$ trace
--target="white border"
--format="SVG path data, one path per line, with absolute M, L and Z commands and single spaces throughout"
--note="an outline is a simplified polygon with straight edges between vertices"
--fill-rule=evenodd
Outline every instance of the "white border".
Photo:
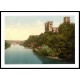
M 1 35 L 2 33 L 1 38 L 1 68 L 78 68 L 79 66 L 79 13 L 77 12 L 1 12 Z M 4 40 L 4 30 L 5 24 L 4 26 L 5 22 L 4 23 L 5 16 L 75 16 L 75 64 L 5 64 L 4 58 L 5 60 L 5 55 L 4 52 L 5 54 L 4 42 L 5 38 Z

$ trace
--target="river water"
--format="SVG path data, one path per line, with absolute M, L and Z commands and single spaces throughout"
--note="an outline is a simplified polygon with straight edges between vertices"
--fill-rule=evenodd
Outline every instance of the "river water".
M 58 60 L 52 59 L 42 56 L 35 54 L 32 49 L 26 48 L 17 44 L 18 45 L 12 45 L 8 48 L 5 50 L 5 64 L 66 64 L 67 62 L 60 61 Z

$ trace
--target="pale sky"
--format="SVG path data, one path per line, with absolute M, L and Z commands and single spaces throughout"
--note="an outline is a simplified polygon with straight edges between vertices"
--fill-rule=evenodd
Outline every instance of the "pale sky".
M 29 36 L 30 35 L 39 35 L 39 34 L 44 32 L 45 30 L 45 25 L 44 27 L 45 24 L 44 23 L 48 21 L 53 21 L 53 27 L 59 27 L 60 24 L 64 22 L 63 21 L 64 16 L 5 16 L 5 40 L 26 40 Z M 75 22 L 74 16 L 70 16 L 71 22 Z

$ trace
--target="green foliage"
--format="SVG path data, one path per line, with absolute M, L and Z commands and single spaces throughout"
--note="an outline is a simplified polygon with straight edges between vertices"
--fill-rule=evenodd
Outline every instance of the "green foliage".
M 46 45 L 43 45 L 40 51 L 40 53 L 46 56 L 51 55 L 53 52 L 53 50 Z
M 59 28 L 59 32 L 62 36 L 63 34 L 63 41 L 61 41 L 65 44 L 63 46 L 61 45 L 62 46 L 60 55 L 59 56 L 59 57 L 64 58 L 69 61 L 74 62 L 76 60 L 74 59 L 75 53 L 75 26 L 70 24 L 61 24 Z
M 5 49 L 11 46 L 10 45 L 9 43 L 5 41 Z
M 27 45 L 28 47 L 37 48 L 37 50 L 40 46 L 41 47 L 40 52 L 42 55 L 49 56 L 58 56 L 60 58 L 64 59 L 68 61 L 70 61 L 74 63 L 75 59 L 74 60 L 75 52 L 75 26 L 70 24 L 64 23 L 60 25 L 59 28 L 59 33 L 45 32 L 37 36 L 31 37 L 27 39 L 29 40 L 27 40 L 22 44 L 26 47 Z

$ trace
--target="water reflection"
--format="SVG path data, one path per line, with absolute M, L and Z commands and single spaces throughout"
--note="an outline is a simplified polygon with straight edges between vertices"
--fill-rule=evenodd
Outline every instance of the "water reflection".
M 62 61 L 51 59 L 43 56 L 37 55 L 39 54 L 34 53 L 32 49 L 26 48 L 22 46 L 18 45 L 11 45 L 9 49 L 8 47 L 5 51 L 5 64 L 60 64 L 67 63 Z
M 33 53 L 32 49 L 28 49 L 27 47 L 27 49 L 22 46 L 16 45 L 11 45 L 11 47 L 7 49 L 6 48 L 5 55 L 5 63 L 8 64 L 42 64 L 42 61 L 35 55 Z

